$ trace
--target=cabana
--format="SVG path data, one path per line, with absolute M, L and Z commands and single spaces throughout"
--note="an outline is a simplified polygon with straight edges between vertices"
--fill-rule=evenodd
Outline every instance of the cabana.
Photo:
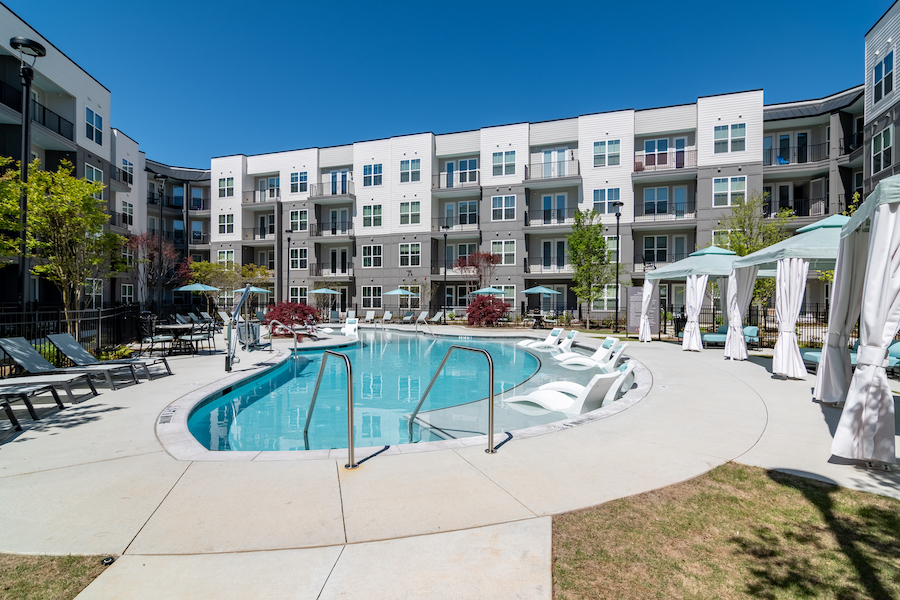
M 795 329 L 802 303 L 809 269 L 829 270 L 834 268 L 841 228 L 849 219 L 841 214 L 832 216 L 796 230 L 798 234 L 734 261 L 734 269 L 729 278 L 728 299 L 730 312 L 728 332 L 725 347 L 725 357 L 740 360 L 747 359 L 746 345 L 742 329 L 742 317 L 748 308 L 754 283 L 760 270 L 776 269 L 776 300 L 775 307 L 779 328 L 773 359 L 773 373 L 792 378 L 803 378 L 807 372 L 800 353 Z
M 885 464 L 896 463 L 894 402 L 885 370 L 888 347 L 900 327 L 900 196 L 900 176 L 893 176 L 882 181 L 843 227 L 835 272 L 828 333 L 817 375 L 814 397 L 820 401 L 845 406 L 832 441 L 832 455 L 854 460 L 875 461 Z M 849 336 L 859 318 L 859 344 L 856 370 L 850 375 Z
M 655 282 L 659 280 L 686 279 L 685 302 L 687 317 L 684 333 L 683 350 L 696 351 L 703 350 L 698 321 L 708 277 L 717 276 L 720 288 L 723 315 L 727 315 L 727 307 L 724 300 L 728 277 L 732 270 L 732 263 L 737 257 L 734 252 L 715 246 L 711 246 L 691 254 L 685 259 L 646 273 L 642 299 L 642 307 L 639 337 L 640 341 L 650 341 L 650 329 L 648 312 Z

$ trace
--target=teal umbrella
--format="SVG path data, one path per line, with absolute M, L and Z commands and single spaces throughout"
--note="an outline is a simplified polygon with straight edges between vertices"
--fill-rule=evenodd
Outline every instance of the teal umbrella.
M 469 295 L 506 295 L 505 291 L 495 288 L 491 287 L 487 287 L 475 291 L 470 293 Z
M 385 293 L 382 295 L 394 295 L 405 296 L 418 297 L 418 294 L 416 294 L 407 290 L 401 289 L 396 289 Z
M 561 294 L 561 292 L 542 286 L 537 286 L 523 291 L 524 294 Z
M 308 293 L 311 294 L 323 294 L 340 295 L 340 292 L 325 288 L 318 288 L 320 289 L 309 290 Z
M 216 291 L 220 291 L 220 288 L 218 288 L 199 283 L 194 283 L 192 284 L 186 285 L 176 289 L 173 291 L 178 291 L 182 292 L 184 291 L 193 292 Z
M 269 290 L 253 286 L 251 286 L 245 290 L 251 293 L 268 294 L 273 293 Z M 234 290 L 234 294 L 240 294 L 246 291 L 243 289 Z

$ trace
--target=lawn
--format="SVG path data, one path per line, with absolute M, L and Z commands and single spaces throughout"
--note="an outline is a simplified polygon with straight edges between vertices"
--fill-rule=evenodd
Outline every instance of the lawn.
M 67 600 L 75 597 L 108 567 L 101 565 L 102 556 L 31 556 L 0 554 L 0 599 L 57 600 Z
M 900 598 L 900 501 L 846 489 L 790 475 L 731 463 L 684 483 L 553 518 L 553 563 L 554 599 L 743 598 L 794 598 L 877 599 Z

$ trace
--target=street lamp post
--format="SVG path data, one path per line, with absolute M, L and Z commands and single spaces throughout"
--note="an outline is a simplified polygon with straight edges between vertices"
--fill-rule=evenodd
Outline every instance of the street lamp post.
M 620 226 L 621 208 L 625 204 L 620 201 L 616 201 L 611 204 L 616 208 L 616 254 L 616 277 L 615 284 L 616 288 L 615 307 L 615 333 L 618 333 L 619 292 L 619 276 L 620 254 L 621 249 L 620 244 Z
M 444 252 L 445 256 L 444 261 L 444 275 L 442 303 L 442 324 L 446 326 L 446 318 L 447 308 L 446 304 L 447 276 L 448 265 L 447 258 L 447 243 L 448 235 L 447 231 L 449 227 L 447 224 L 441 227 L 445 231 L 443 232 L 444 242 Z
M 28 289 L 29 279 L 28 275 L 27 244 L 27 193 L 26 186 L 28 178 L 28 170 L 31 145 L 30 135 L 31 121 L 31 87 L 34 76 L 33 66 L 37 58 L 46 56 L 46 48 L 38 42 L 19 36 L 10 39 L 10 46 L 20 52 L 20 76 L 22 87 L 22 124 L 20 170 L 20 177 L 22 185 L 20 196 L 19 289 L 18 297 L 20 310 L 25 312 L 29 298 Z M 27 65 L 24 59 L 25 55 L 33 57 L 32 65 Z

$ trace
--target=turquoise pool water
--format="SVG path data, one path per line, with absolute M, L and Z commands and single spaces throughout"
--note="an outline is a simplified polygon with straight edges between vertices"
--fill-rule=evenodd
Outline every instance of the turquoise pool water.
M 341 448 L 347 447 L 346 380 L 343 361 L 334 357 L 328 358 L 308 434 L 308 447 L 303 434 L 308 409 L 323 356 L 323 352 L 301 352 L 297 358 L 290 359 L 271 372 L 197 408 L 189 419 L 189 430 L 209 450 L 270 451 Z M 398 332 L 378 333 L 362 331 L 360 345 L 337 350 L 349 356 L 354 372 L 354 403 L 355 445 L 359 447 L 408 443 L 408 421 L 404 416 L 412 412 L 449 347 L 454 344 L 486 349 L 495 363 L 495 394 L 512 389 L 536 373 L 541 364 L 535 356 L 517 347 L 514 342 L 475 339 L 435 338 Z M 455 352 L 450 358 L 422 408 L 422 413 L 444 410 L 449 416 L 449 425 L 442 425 L 440 433 L 426 427 L 414 427 L 414 442 L 481 434 L 466 418 L 453 419 L 453 408 L 486 398 L 488 377 L 487 361 L 482 355 L 468 352 Z

